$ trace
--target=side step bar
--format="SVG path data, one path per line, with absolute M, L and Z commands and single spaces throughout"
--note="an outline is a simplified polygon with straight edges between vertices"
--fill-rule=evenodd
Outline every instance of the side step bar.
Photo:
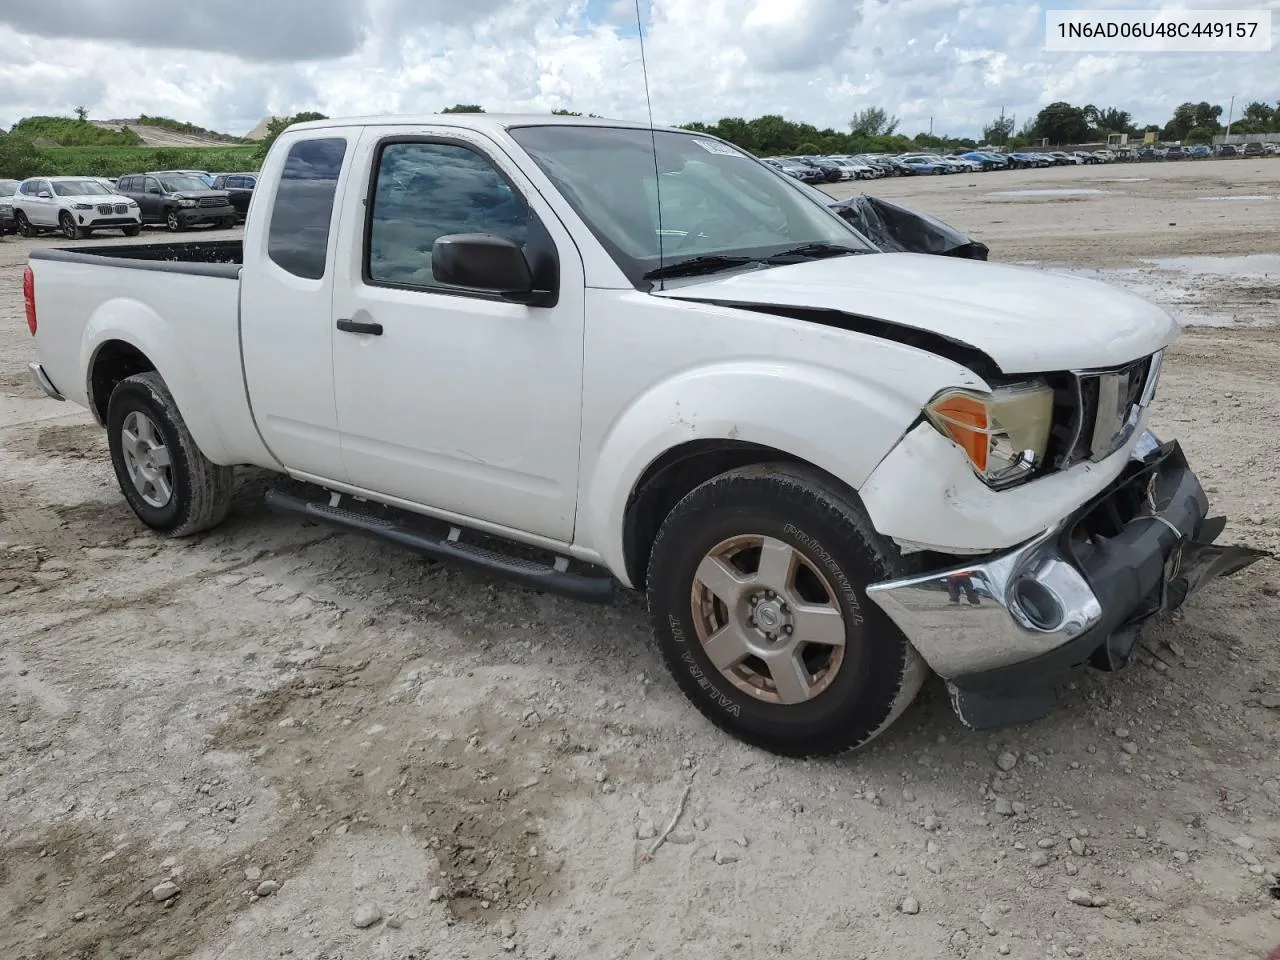
M 385 517 L 346 509 L 337 505 L 341 497 L 335 493 L 330 503 L 303 499 L 272 488 L 264 495 L 268 508 L 278 513 L 297 516 L 354 533 L 359 533 L 406 547 L 442 561 L 458 563 L 539 591 L 561 595 L 586 602 L 609 603 L 614 599 L 614 579 L 607 575 L 593 575 L 569 572 L 567 558 L 558 557 L 553 565 L 527 558 L 507 555 L 477 544 L 461 542 L 461 528 L 451 527 L 447 536 L 442 537 L 423 530 L 416 530 Z

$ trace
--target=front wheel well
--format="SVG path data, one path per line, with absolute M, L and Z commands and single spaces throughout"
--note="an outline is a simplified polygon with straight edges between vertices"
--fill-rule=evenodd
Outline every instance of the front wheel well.
M 89 394 L 92 412 L 99 423 L 105 424 L 109 400 L 116 386 L 123 380 L 136 374 L 156 370 L 156 366 L 142 351 L 123 341 L 114 340 L 104 343 L 96 352 L 91 367 L 89 379 Z
M 754 464 L 785 462 L 814 466 L 795 456 L 765 445 L 733 440 L 708 440 L 691 441 L 669 450 L 649 465 L 633 489 L 624 514 L 623 546 L 627 577 L 637 590 L 643 590 L 652 547 L 662 523 L 677 503 L 702 483 L 725 472 Z

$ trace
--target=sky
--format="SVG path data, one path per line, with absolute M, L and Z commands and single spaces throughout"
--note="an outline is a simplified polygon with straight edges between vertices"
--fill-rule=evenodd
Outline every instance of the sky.
M 36 114 L 69 115 L 81 105 L 97 120 L 160 114 L 241 136 L 265 117 L 313 109 L 334 117 L 376 113 L 430 113 L 459 102 L 481 104 L 491 112 L 544 112 L 560 107 L 624 120 L 647 117 L 634 0 L 196 0 L 0 0 L 0 126 Z M 975 137 L 1003 109 L 1020 123 L 1052 100 L 1128 109 L 1138 123 L 1164 123 L 1183 100 L 1218 103 L 1280 100 L 1280 35 L 1270 53 L 1069 54 L 1045 52 L 1044 7 L 1240 9 L 1280 9 L 1280 0 L 1079 0 L 1041 4 L 1015 0 L 639 0 L 654 117 L 660 124 L 779 113 L 791 119 L 844 130 L 859 109 L 879 105 L 900 119 L 900 131 Z

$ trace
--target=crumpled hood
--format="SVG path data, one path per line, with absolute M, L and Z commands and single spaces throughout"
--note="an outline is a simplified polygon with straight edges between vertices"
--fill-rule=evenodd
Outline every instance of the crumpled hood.
M 669 281 L 661 296 L 755 307 L 778 307 L 838 311 L 942 336 L 983 351 L 1007 374 L 1113 366 L 1134 360 L 1164 347 L 1177 335 L 1177 324 L 1164 310 L 1137 295 L 1102 282 L 1024 267 L 924 254 L 888 253 L 848 256 L 735 273 L 686 283 Z

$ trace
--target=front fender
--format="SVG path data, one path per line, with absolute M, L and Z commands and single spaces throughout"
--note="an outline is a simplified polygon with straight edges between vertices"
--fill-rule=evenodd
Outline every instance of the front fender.
M 99 350 L 108 342 L 121 341 L 134 347 L 150 359 L 172 393 L 190 433 L 205 456 L 215 463 L 228 463 L 228 446 L 214 414 L 217 408 L 202 386 L 199 376 L 180 348 L 174 333 L 173 325 L 148 305 L 136 299 L 122 297 L 105 301 L 93 311 L 84 329 L 80 351 L 81 368 L 85 373 L 86 396 L 92 401 L 92 370 Z M 105 426 L 106 410 L 98 411 L 90 404 L 96 418 Z
M 665 452 L 693 440 L 735 440 L 767 446 L 817 466 L 857 489 L 920 414 L 920 403 L 875 384 L 817 365 L 758 361 L 715 364 L 687 370 L 656 384 L 634 400 L 611 424 L 595 457 L 593 471 L 585 480 L 577 543 L 596 553 L 613 573 L 628 586 L 623 539 L 625 510 L 634 487 L 648 467 Z

